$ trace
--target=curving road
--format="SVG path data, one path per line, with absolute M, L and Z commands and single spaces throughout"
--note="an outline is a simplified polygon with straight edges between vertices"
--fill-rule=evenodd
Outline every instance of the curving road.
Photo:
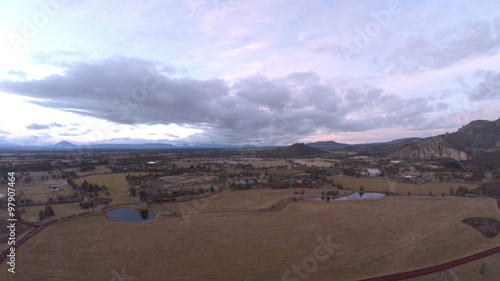
M 441 264 L 433 266 L 412 271 L 383 276 L 372 278 L 366 279 L 361 280 L 363 281 L 394 281 L 407 279 L 421 276 L 442 271 L 458 266 L 480 259 L 500 252 L 500 245 L 498 247 L 459 259 Z M 500 211 L 500 199 L 497 199 L 497 206 Z

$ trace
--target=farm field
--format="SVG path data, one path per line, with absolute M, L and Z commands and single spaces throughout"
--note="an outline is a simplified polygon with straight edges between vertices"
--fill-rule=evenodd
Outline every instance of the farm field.
M 39 202 L 43 203 L 48 201 L 46 200 L 52 197 L 56 203 L 59 196 L 70 196 L 74 194 L 73 188 L 66 183 L 64 184 L 56 185 L 56 186 L 65 188 L 62 190 L 58 190 L 50 191 L 49 188 L 52 185 L 47 185 L 28 187 L 22 187 L 22 185 L 17 185 L 17 191 L 26 198 L 32 199 L 35 202 Z
M 329 177 L 335 182 L 340 183 L 345 188 L 349 188 L 357 191 L 362 184 L 366 191 L 384 192 L 388 191 L 393 193 L 406 194 L 411 191 L 411 195 L 428 195 L 430 191 L 435 195 L 440 195 L 443 193 L 448 196 L 450 189 L 457 190 L 459 186 L 462 186 L 471 189 L 476 188 L 478 184 L 458 183 L 447 182 L 443 183 L 431 183 L 417 184 L 399 183 L 394 181 L 390 181 L 380 178 L 356 178 L 340 176 Z
M 273 167 L 278 166 L 284 166 L 291 167 L 291 164 L 283 160 L 250 160 L 248 161 L 241 162 L 239 163 L 246 164 L 250 164 L 255 168 L 259 168 L 262 166 L 269 166 Z
M 497 280 L 500 275 L 500 253 L 498 253 L 493 255 L 450 269 L 443 273 L 440 272 L 427 275 L 410 279 L 407 280 L 411 281 L 444 281 L 467 280 Z
M 93 175 L 76 179 L 75 182 L 80 186 L 83 182 L 85 180 L 94 184 L 105 185 L 108 187 L 112 200 L 113 198 L 112 204 L 137 203 L 136 199 L 129 196 L 128 188 L 129 188 L 128 184 L 125 178 L 129 173 L 117 173 L 115 174 Z M 132 175 L 142 175 L 146 173 L 130 173 Z
M 100 165 L 96 166 L 96 169 L 95 169 L 83 172 L 79 171 L 79 169 L 69 169 L 68 171 L 74 170 L 76 172 L 81 176 L 85 175 L 100 174 L 110 173 L 112 171 L 104 165 Z
M 89 209 L 83 209 L 80 207 L 78 202 L 74 203 L 54 204 L 46 204 L 51 205 L 54 211 L 54 216 L 50 217 L 46 220 L 42 221 L 44 222 L 50 220 L 61 218 L 72 215 L 82 213 L 89 211 Z M 32 222 L 39 222 L 39 211 L 44 209 L 44 205 L 37 206 L 22 207 L 27 213 L 22 214 L 22 218 L 27 221 Z
M 282 199 L 291 198 L 295 189 L 256 189 L 254 190 L 241 190 L 237 191 L 227 190 L 213 196 L 195 201 L 191 201 L 180 203 L 175 203 L 165 204 L 165 206 L 178 212 L 185 213 L 195 209 L 196 213 L 201 212 L 228 211 L 242 211 L 262 209 L 268 207 Z
M 108 280 L 123 272 L 132 277 L 149 280 L 283 280 L 282 276 L 295 265 L 303 265 L 304 261 L 313 256 L 315 249 L 321 245 L 318 238 L 330 242 L 329 252 L 321 251 L 322 255 L 327 254 L 329 258 L 318 263 L 318 267 L 308 275 L 308 280 L 356 280 L 422 268 L 473 254 L 500 245 L 500 236 L 492 239 L 484 238 L 478 231 L 460 222 L 464 218 L 479 216 L 500 219 L 500 215 L 495 200 L 486 198 L 414 197 L 390 197 L 374 200 L 334 202 L 294 202 L 277 212 L 228 212 L 191 214 L 188 219 L 161 216 L 151 222 L 134 224 L 120 223 L 107 220 L 104 214 L 94 215 L 56 223 L 38 234 L 18 250 L 18 265 L 31 270 L 21 270 L 14 276 L 6 273 L 6 263 L 0 264 L 0 280 Z M 237 208 L 246 200 L 253 202 L 253 198 L 262 198 L 267 190 L 224 192 L 209 199 L 207 209 L 221 209 L 224 204 L 232 204 Z M 277 199 L 294 191 L 290 189 L 267 194 L 270 198 Z M 257 200 L 246 207 L 253 208 L 265 203 Z
M 305 165 L 309 167 L 329 167 L 333 166 L 336 163 L 340 162 L 340 160 L 334 159 L 315 158 L 313 159 L 290 159 L 294 162 L 298 164 Z

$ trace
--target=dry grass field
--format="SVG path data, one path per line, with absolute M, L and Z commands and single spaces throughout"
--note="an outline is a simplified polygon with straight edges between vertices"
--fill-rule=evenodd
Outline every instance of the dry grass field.
M 196 213 L 202 212 L 227 211 L 242 211 L 263 209 L 268 207 L 282 199 L 289 198 L 293 196 L 294 189 L 286 189 L 282 190 L 274 189 L 257 189 L 253 190 L 241 190 L 237 191 L 227 190 L 213 196 L 195 201 L 189 201 L 182 203 L 165 204 L 165 206 L 177 212 L 186 213 L 192 213 L 188 211 L 191 210 Z
M 17 193 L 22 195 L 26 198 L 32 199 L 34 202 L 38 202 L 43 203 L 47 202 L 47 199 L 52 198 L 56 201 L 59 196 L 66 196 L 70 195 L 70 196 L 74 194 L 74 190 L 67 184 L 57 185 L 65 188 L 62 190 L 50 191 L 49 188 L 50 185 L 46 185 L 29 187 L 23 187 L 19 184 L 16 189 Z
M 499 279 L 500 273 L 500 253 L 498 253 L 479 260 L 474 261 L 448 270 L 442 273 L 440 272 L 427 275 L 415 278 L 409 279 L 409 281 L 444 281 L 467 280 L 472 280 L 495 281 Z
M 432 191 L 433 195 L 440 195 L 444 192 L 447 196 L 451 188 L 455 191 L 461 186 L 471 189 L 476 188 L 478 184 L 456 183 L 447 182 L 443 183 L 434 183 L 416 184 L 400 183 L 379 178 L 357 178 L 338 176 L 330 177 L 334 182 L 339 183 L 345 188 L 350 188 L 357 191 L 362 184 L 366 191 L 371 191 L 382 192 L 389 191 L 394 193 L 405 194 L 411 191 L 411 195 L 428 195 Z
M 151 222 L 134 224 L 109 221 L 104 214 L 94 215 L 56 223 L 38 234 L 17 251 L 17 274 L 8 274 L 5 262 L 0 265 L 0 280 L 110 280 L 125 276 L 134 280 L 256 280 L 283 280 L 282 275 L 294 265 L 302 265 L 313 258 L 315 249 L 321 245 L 316 239 L 331 240 L 332 245 L 328 259 L 318 262 L 318 267 L 307 274 L 307 280 L 356 280 L 426 267 L 469 255 L 500 245 L 500 236 L 492 239 L 484 238 L 478 231 L 460 222 L 463 218 L 478 216 L 500 219 L 500 215 L 495 200 L 484 198 L 479 199 L 439 197 L 389 197 L 375 200 L 333 202 L 299 202 L 289 204 L 285 209 L 275 212 L 229 212 L 192 214 L 189 219 L 160 216 Z M 241 193 L 225 191 L 218 196 L 211 198 L 206 208 L 215 210 L 223 208 L 225 204 L 233 204 L 232 209 L 245 205 L 251 209 L 264 205 L 262 198 L 281 198 L 294 190 L 277 191 L 274 195 L 265 190 L 249 190 Z M 322 249 L 321 256 L 328 254 Z
M 49 218 L 48 220 L 56 219 L 61 218 L 72 215 L 82 213 L 88 211 L 80 207 L 78 201 L 77 203 L 55 204 L 47 204 L 52 206 L 55 215 Z M 44 209 L 44 204 L 39 206 L 22 207 L 26 212 L 22 216 L 23 219 L 30 222 L 39 222 L 39 211 Z

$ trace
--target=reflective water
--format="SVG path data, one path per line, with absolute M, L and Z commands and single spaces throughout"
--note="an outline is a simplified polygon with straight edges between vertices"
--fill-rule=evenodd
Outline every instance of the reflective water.
M 183 180 L 185 182 L 196 181 L 200 179 L 198 178 L 191 178 Z
M 354 193 L 350 195 L 345 197 L 341 197 L 337 198 L 334 200 L 333 201 L 345 201 L 356 200 L 371 199 L 375 199 L 380 198 L 385 196 L 384 194 L 380 193 L 368 193 L 364 192 L 366 193 Z M 317 201 L 324 201 L 320 198 L 315 198 L 312 200 Z M 331 203 L 332 201 L 332 200 L 330 201 Z
M 133 222 L 131 223 L 140 222 L 146 222 L 151 220 L 156 217 L 156 212 L 144 210 L 140 210 L 129 208 L 120 208 L 109 211 L 105 214 L 110 219 L 114 221 L 125 222 Z

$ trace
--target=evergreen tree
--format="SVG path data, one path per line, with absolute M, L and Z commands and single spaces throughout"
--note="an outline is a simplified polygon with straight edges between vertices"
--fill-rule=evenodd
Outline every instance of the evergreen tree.
M 39 213 L 39 221 L 41 221 L 45 219 L 45 215 L 44 211 L 40 210 Z
M 135 197 L 137 194 L 136 188 L 135 187 L 131 187 L 130 189 L 129 187 L 129 192 L 130 196 L 131 196 Z
M 84 180 L 84 181 L 81 186 L 82 189 L 87 190 L 89 186 L 88 182 L 86 181 L 88 180 Z
M 143 190 L 141 190 L 139 194 L 140 196 L 140 201 L 147 201 L 148 197 L 147 193 Z

